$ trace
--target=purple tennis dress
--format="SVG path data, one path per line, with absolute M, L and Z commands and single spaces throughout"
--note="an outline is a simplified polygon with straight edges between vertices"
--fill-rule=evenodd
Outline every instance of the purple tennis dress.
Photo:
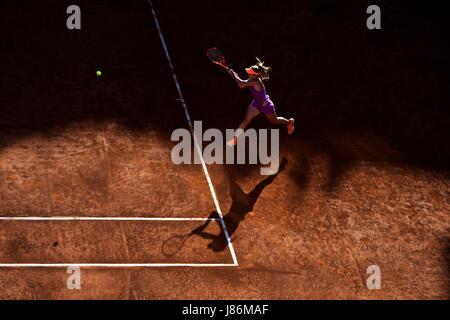
M 265 115 L 270 115 L 276 112 L 275 111 L 274 105 L 270 98 L 266 93 L 266 90 L 263 84 L 262 90 L 258 92 L 255 88 L 251 87 L 250 86 L 250 91 L 253 98 L 253 100 L 250 106 L 252 106 L 261 112 Z

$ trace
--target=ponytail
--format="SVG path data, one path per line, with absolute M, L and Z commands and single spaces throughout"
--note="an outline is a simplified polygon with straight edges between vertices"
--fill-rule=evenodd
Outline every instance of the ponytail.
M 270 67 L 264 65 L 264 62 L 262 61 L 257 57 L 255 57 L 257 61 L 257 64 L 256 64 L 259 75 L 260 78 L 265 81 L 269 80 L 270 76 L 271 75 L 269 75 L 272 70 Z

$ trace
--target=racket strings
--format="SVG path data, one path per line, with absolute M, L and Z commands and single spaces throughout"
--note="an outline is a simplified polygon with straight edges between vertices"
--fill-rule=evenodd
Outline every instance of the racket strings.
M 207 55 L 213 62 L 217 62 L 222 63 L 224 62 L 224 56 L 219 49 L 216 48 L 212 48 L 207 51 Z

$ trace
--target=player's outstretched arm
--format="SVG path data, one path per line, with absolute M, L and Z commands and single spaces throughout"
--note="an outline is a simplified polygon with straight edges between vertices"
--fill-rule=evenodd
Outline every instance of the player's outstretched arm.
M 246 87 L 253 86 L 256 84 L 252 81 L 248 80 L 242 80 L 235 71 L 230 68 L 228 71 L 228 74 L 234 79 L 237 84 L 241 89 Z

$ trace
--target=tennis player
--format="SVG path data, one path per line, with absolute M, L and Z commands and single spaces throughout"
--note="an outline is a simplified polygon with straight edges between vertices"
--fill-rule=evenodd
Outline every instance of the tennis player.
M 292 134 L 294 131 L 294 118 L 286 119 L 287 118 L 277 116 L 273 103 L 270 98 L 266 93 L 266 90 L 263 81 L 269 80 L 269 73 L 272 71 L 270 67 L 265 66 L 263 62 L 256 58 L 257 62 L 255 65 L 245 69 L 246 72 L 249 78 L 245 80 L 240 79 L 237 73 L 229 67 L 228 72 L 233 78 L 237 84 L 241 89 L 249 87 L 253 100 L 248 108 L 245 116 L 234 136 L 228 143 L 229 146 L 236 145 L 238 137 L 245 129 L 252 120 L 254 118 L 261 113 L 263 113 L 267 119 L 276 125 L 286 125 L 288 134 Z

